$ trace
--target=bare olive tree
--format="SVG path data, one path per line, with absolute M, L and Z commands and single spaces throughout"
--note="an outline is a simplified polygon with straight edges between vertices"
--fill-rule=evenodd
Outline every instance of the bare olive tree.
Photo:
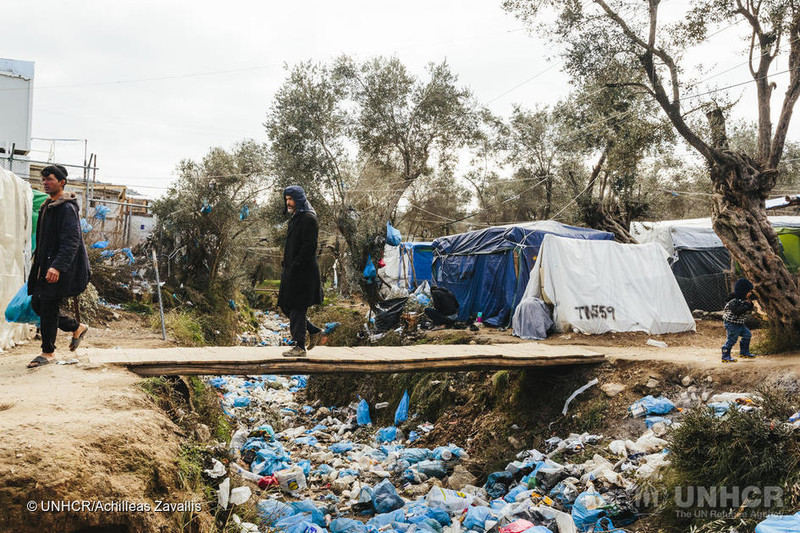
M 661 24 L 660 0 L 505 0 L 504 7 L 531 25 L 543 21 L 546 14 L 555 14 L 555 20 L 536 26 L 564 44 L 565 69 L 577 80 L 600 74 L 611 84 L 638 88 L 657 102 L 678 134 L 705 160 L 713 187 L 712 217 L 714 229 L 745 273 L 754 283 L 760 300 L 770 317 L 776 336 L 787 345 L 800 345 L 800 288 L 797 276 L 791 274 L 780 258 L 780 243 L 766 215 L 765 200 L 775 185 L 795 104 L 800 94 L 800 3 L 787 0 L 693 0 L 678 24 Z M 720 90 L 704 91 L 696 86 L 681 65 L 684 54 L 715 31 L 721 31 L 740 22 L 747 23 L 749 35 L 749 74 L 756 88 L 757 141 L 752 151 L 731 148 L 726 130 L 726 106 L 718 105 Z M 775 76 L 788 73 L 788 80 L 776 120 L 773 124 L 773 98 L 777 85 Z M 770 75 L 770 69 L 783 51 L 788 49 L 788 70 Z M 703 111 L 707 122 L 704 126 L 693 120 L 692 113 Z M 616 69 L 621 75 L 615 79 L 612 69 L 621 62 L 631 68 Z M 701 100 L 701 105 L 686 106 L 689 99 Z M 670 6 L 672 16 L 676 7 Z

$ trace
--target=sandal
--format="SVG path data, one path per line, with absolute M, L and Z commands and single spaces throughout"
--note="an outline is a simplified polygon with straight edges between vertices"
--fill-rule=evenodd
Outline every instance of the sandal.
M 27 366 L 27 368 L 32 369 L 40 367 L 51 363 L 51 359 L 45 357 L 41 355 L 39 355 L 32 360 Z
M 86 328 L 78 337 L 74 337 L 72 338 L 69 346 L 69 350 L 71 351 L 75 351 L 86 334 L 89 330 L 89 326 L 86 326 Z

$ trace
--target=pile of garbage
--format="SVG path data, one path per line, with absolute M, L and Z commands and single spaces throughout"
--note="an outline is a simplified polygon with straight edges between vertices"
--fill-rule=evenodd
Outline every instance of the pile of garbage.
M 253 346 L 291 346 L 295 342 L 291 339 L 290 326 L 285 317 L 276 312 L 272 312 L 268 311 L 264 312 L 258 310 L 254 312 L 258 325 L 257 332 L 246 331 L 236 336 L 238 343 L 242 345 Z M 341 324 L 338 322 L 325 323 L 323 328 L 321 344 L 326 344 L 327 340 L 326 336 L 334 331 Z
M 256 311 L 255 316 L 258 322 L 258 329 L 254 332 L 247 331 L 237 336 L 238 344 L 252 346 L 279 346 L 291 344 L 289 327 L 289 323 L 278 312 L 266 312 Z
M 646 396 L 629 406 L 629 416 L 642 420 L 642 432 L 639 438 L 610 440 L 587 433 L 547 439 L 544 452 L 534 449 L 521 452 L 503 470 L 489 473 L 482 485 L 468 469 L 469 455 L 455 443 L 431 449 L 413 446 L 422 433 L 430 432 L 434 425 L 409 415 L 409 398 L 407 392 L 395 410 L 395 425 L 376 429 L 371 425 L 369 404 L 364 398 L 342 407 L 299 404 L 296 393 L 305 389 L 307 377 L 266 375 L 246 378 L 216 377 L 206 381 L 220 392 L 224 411 L 240 424 L 229 443 L 230 467 L 215 460 L 207 476 L 226 479 L 219 487 L 219 503 L 223 508 L 247 502 L 254 494 L 247 482 L 255 484 L 260 492 L 256 506 L 263 524 L 239 523 L 240 531 L 284 531 L 295 533 L 439 532 L 564 533 L 613 530 L 635 522 L 640 512 L 636 505 L 638 488 L 645 481 L 658 478 L 670 461 L 668 443 L 664 438 L 668 427 L 679 423 L 680 407 L 665 397 Z M 703 400 L 721 417 L 730 409 L 754 409 L 754 398 L 747 394 L 724 393 L 711 396 L 703 392 Z M 572 463 L 569 457 L 584 457 L 595 450 L 590 459 Z M 691 400 L 692 391 L 686 398 L 677 398 L 678 405 Z M 372 407 L 383 410 L 389 406 L 385 401 Z M 272 425 L 285 429 L 276 432 Z

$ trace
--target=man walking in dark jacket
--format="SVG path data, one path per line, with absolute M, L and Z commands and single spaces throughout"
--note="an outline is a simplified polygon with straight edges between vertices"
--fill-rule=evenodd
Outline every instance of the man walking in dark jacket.
M 56 336 L 58 328 L 73 333 L 69 351 L 74 351 L 88 330 L 88 326 L 60 313 L 60 306 L 62 299 L 81 294 L 88 285 L 90 274 L 88 257 L 81 233 L 77 195 L 63 191 L 67 181 L 67 170 L 61 165 L 46 166 L 41 172 L 43 187 L 49 197 L 40 207 L 36 238 L 36 247 L 28 282 L 28 294 L 32 296 L 32 307 L 41 320 L 42 353 L 29 363 L 28 368 L 35 368 L 53 362 Z
M 302 188 L 298 186 L 289 186 L 284 191 L 284 214 L 290 216 L 288 227 L 278 299 L 278 304 L 281 309 L 290 319 L 290 331 L 295 344 L 291 349 L 282 354 L 287 357 L 302 357 L 306 355 L 306 331 L 310 336 L 308 350 L 312 349 L 317 343 L 321 330 L 306 318 L 307 309 L 311 306 L 322 302 L 322 291 L 319 268 L 316 255 L 318 243 L 318 219 Z

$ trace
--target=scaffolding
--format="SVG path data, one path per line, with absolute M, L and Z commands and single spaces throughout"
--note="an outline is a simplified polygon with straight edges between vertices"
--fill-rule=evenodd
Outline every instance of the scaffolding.
M 137 244 L 143 240 L 147 231 L 153 227 L 152 220 L 149 226 L 143 222 L 153 217 L 147 200 L 138 201 L 129 197 L 127 186 L 102 183 L 97 183 L 97 155 L 86 150 L 87 145 L 83 139 L 38 139 L 36 140 L 68 141 L 84 141 L 85 152 L 83 165 L 54 162 L 54 151 L 51 147 L 49 161 L 37 160 L 15 154 L 14 145 L 4 154 L 0 154 L 0 166 L 13 172 L 30 183 L 31 187 L 38 190 L 43 190 L 40 180 L 40 170 L 47 166 L 57 164 L 62 165 L 71 172 L 75 170 L 79 177 L 74 178 L 71 173 L 67 183 L 66 190 L 77 193 L 80 198 L 79 204 L 83 213 L 83 219 L 95 227 L 87 235 L 88 239 L 97 238 L 109 241 L 110 246 L 117 248 L 130 247 Z M 109 216 L 97 216 L 97 206 L 109 206 Z M 140 228 L 134 229 L 134 222 L 140 222 Z M 95 225 L 89 210 L 94 210 Z M 107 221 L 113 221 L 113 225 L 108 228 Z

